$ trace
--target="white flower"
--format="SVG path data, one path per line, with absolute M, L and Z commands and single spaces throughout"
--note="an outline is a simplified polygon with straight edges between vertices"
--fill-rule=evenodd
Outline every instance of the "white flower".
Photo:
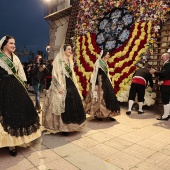
M 154 104 L 155 102 L 156 94 L 154 91 L 153 93 L 151 87 L 147 87 L 145 90 L 145 98 L 144 105 L 150 106 Z M 128 101 L 130 86 L 127 86 L 125 91 L 124 91 L 120 94 L 119 94 L 118 98 L 117 96 L 118 101 L 122 102 L 126 102 Z M 135 100 L 137 103 L 137 96 Z

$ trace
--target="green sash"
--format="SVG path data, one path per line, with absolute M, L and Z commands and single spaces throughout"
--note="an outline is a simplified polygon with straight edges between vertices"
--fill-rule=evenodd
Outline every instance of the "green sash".
M 6 64 L 7 67 L 8 65 L 8 67 L 12 72 L 15 77 L 23 86 L 26 90 L 28 93 L 27 88 L 25 82 L 21 80 L 22 79 L 18 76 L 15 68 L 12 61 L 9 59 L 9 57 L 4 54 L 5 53 L 0 52 L 0 60 Z
M 99 63 L 102 69 L 105 73 L 108 77 L 108 69 L 106 64 L 101 60 L 99 60 Z
M 72 79 L 72 71 L 68 64 L 65 64 L 65 68 L 67 72 L 68 73 L 70 78 Z

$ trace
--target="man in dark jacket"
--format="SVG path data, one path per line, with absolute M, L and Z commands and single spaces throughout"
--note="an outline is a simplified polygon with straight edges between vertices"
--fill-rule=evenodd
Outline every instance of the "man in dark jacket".
M 48 65 L 46 66 L 48 70 L 48 74 L 46 76 L 46 90 L 48 90 L 51 84 L 52 76 L 52 68 L 53 70 L 52 60 L 49 60 L 48 63 Z
M 153 81 L 152 76 L 149 71 L 150 69 L 148 65 L 142 68 L 137 69 L 134 74 L 132 78 L 131 88 L 130 89 L 128 103 L 128 112 L 127 110 L 126 114 L 129 115 L 131 114 L 131 110 L 137 94 L 139 107 L 138 114 L 143 114 L 144 112 L 142 108 L 144 103 L 145 90 L 148 84 L 148 81 L 151 88 L 153 88 Z
M 156 119 L 159 120 L 166 120 L 166 121 L 170 118 L 169 114 L 170 115 L 170 85 L 170 55 L 168 53 L 164 53 L 161 57 L 162 61 L 163 61 L 163 65 L 160 71 L 155 71 L 157 70 L 153 69 L 150 71 L 152 75 L 153 74 L 154 74 L 159 77 L 160 90 L 163 104 L 164 110 L 164 114 L 159 118 Z
M 30 75 L 31 73 L 32 79 L 32 83 L 34 90 L 35 94 L 35 98 L 36 104 L 35 106 L 36 110 L 40 111 L 41 110 L 40 101 L 40 95 L 44 87 L 45 81 L 45 77 L 48 72 L 48 70 L 45 65 L 46 64 L 42 63 L 42 57 L 41 55 L 37 55 L 36 57 L 36 61 L 31 68 Z

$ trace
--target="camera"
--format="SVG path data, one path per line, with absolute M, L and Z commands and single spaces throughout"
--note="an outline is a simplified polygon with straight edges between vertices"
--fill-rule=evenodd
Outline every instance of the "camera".
M 40 65 L 46 65 L 46 61 L 42 58 L 40 60 Z

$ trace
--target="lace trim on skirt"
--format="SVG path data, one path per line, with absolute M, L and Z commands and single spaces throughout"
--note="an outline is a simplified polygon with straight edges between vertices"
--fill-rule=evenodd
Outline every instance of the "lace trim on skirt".
M 0 122 L 5 132 L 6 132 L 12 136 L 17 136 L 15 137 L 23 136 L 27 136 L 31 135 L 31 134 L 36 132 L 40 127 L 39 120 L 37 120 L 37 122 L 32 125 L 28 127 L 14 128 L 13 128 L 10 126 L 4 123 L 3 118 L 4 117 L 0 116 Z

